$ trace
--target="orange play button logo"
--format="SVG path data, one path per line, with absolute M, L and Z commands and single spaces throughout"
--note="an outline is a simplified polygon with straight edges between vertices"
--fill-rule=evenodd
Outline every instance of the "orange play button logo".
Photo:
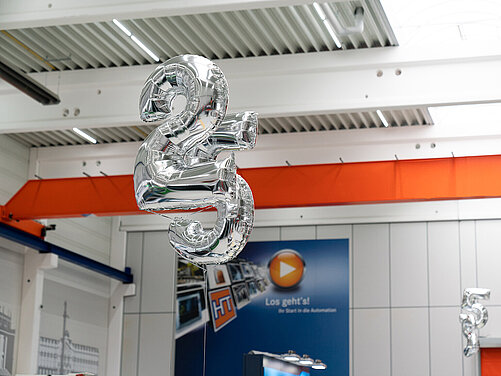
M 270 277 L 273 284 L 282 288 L 291 288 L 297 286 L 301 281 L 303 277 L 305 268 L 305 262 L 301 255 L 296 251 L 289 249 L 285 249 L 276 253 L 271 259 L 268 265 Z

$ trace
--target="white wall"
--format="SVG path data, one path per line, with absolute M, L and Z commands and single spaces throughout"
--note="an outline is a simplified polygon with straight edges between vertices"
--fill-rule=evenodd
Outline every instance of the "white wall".
M 56 224 L 56 231 L 48 232 L 46 240 L 53 243 L 94 259 L 101 262 L 108 263 L 110 258 L 111 226 L 111 217 L 98 217 L 92 216 L 90 217 L 55 219 L 48 220 L 48 224 Z M 5 204 L 24 184 L 28 180 L 30 149 L 9 137 L 6 135 L 0 135 L 0 205 Z
M 104 263 L 109 264 L 110 258 L 112 222 L 112 217 L 101 217 L 92 216 L 88 217 L 74 218 L 51 219 L 46 222 L 49 224 L 56 224 L 56 231 L 48 231 L 45 240 L 49 242 L 68 249 L 72 251 Z
M 168 241 L 167 232 L 152 231 L 148 232 L 128 232 L 126 265 L 132 268 L 136 290 L 136 296 L 125 298 L 123 332 L 123 338 L 121 376 L 144 375 L 173 375 L 174 359 L 174 334 L 175 312 L 174 305 L 175 293 L 174 289 L 177 266 L 176 256 Z
M 450 375 L 477 376 L 477 357 L 467 359 L 462 356 L 463 343 L 458 318 L 462 290 L 467 287 L 485 287 L 493 289 L 491 301 L 487 304 L 490 318 L 481 335 L 501 337 L 501 276 L 499 269 L 501 254 L 497 248 L 501 242 L 501 220 L 448 221 L 330 225 L 256 227 L 252 234 L 251 241 L 339 238 L 350 238 L 351 285 L 350 300 L 350 338 L 351 374 L 356 376 L 393 375 L 445 376 Z M 128 234 L 127 264 L 133 268 L 139 292 L 136 297 L 126 299 L 122 375 L 146 375 L 165 370 L 165 364 L 173 365 L 165 357 L 172 357 L 172 328 L 174 317 L 172 292 L 174 288 L 173 267 L 174 253 L 166 245 L 166 232 L 135 232 Z M 164 316 L 155 316 L 155 323 L 150 322 L 156 313 Z M 155 301 L 154 296 L 162 298 Z
M 19 189 L 28 179 L 29 152 L 29 148 L 21 144 L 5 135 L 0 135 L 0 205 L 5 204 Z

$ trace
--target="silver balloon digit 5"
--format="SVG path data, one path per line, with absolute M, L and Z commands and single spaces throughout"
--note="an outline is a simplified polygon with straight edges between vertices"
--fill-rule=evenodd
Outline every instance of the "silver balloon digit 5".
M 156 68 L 146 81 L 140 96 L 140 115 L 142 120 L 148 122 L 161 122 L 147 137 L 138 151 L 134 171 L 134 184 L 136 200 L 140 209 L 150 211 L 176 209 L 187 210 L 205 207 L 214 207 L 217 211 L 217 218 L 214 227 L 208 230 L 203 228 L 200 222 L 184 217 L 175 217 L 169 227 L 169 241 L 181 256 L 197 264 L 213 264 L 225 262 L 236 256 L 245 246 L 253 226 L 254 214 L 254 203 L 252 193 L 246 181 L 236 173 L 236 166 L 233 153 L 225 159 L 217 160 L 218 154 L 224 150 L 240 150 L 253 148 L 256 142 L 258 121 L 256 113 L 250 111 L 226 116 L 228 100 L 228 86 L 224 75 L 220 69 L 208 59 L 193 55 L 182 55 L 170 59 Z M 185 102 L 182 111 L 176 109 L 178 102 Z
M 479 351 L 479 329 L 485 326 L 488 320 L 488 313 L 486 308 L 477 301 L 480 300 L 488 300 L 490 297 L 490 289 L 480 288 L 466 288 L 463 293 L 463 296 L 459 318 L 462 325 L 462 330 L 463 334 L 466 339 L 466 344 L 463 352 L 466 357 L 470 357 L 471 356 Z

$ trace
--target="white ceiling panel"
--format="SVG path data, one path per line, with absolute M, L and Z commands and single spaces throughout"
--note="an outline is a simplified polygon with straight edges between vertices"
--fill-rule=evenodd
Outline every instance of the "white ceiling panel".
M 337 50 L 338 48 L 319 15 L 312 4 L 167 17 L 119 20 L 126 28 L 163 61 L 174 56 L 187 53 L 201 55 L 211 59 L 227 59 L 257 56 L 265 56 Z M 26 72 L 56 71 L 153 64 L 154 60 L 113 23 L 113 21 L 7 30 L 0 30 L 0 57 Z M 398 45 L 379 0 L 352 1 L 325 3 L 324 9 L 327 17 L 343 27 L 353 26 L 355 22 L 354 10 L 360 6 L 364 11 L 364 32 L 345 35 L 340 29 L 337 36 L 341 43 L 341 49 L 371 48 Z
M 323 114 L 303 116 L 292 116 L 259 118 L 259 134 L 276 134 L 306 132 L 339 131 L 350 129 L 384 128 L 384 124 L 375 111 L 366 111 L 362 112 Z M 71 130 L 55 130 L 51 131 L 30 132 L 7 134 L 12 138 L 30 147 L 41 147 L 89 144 L 89 142 L 76 134 Z M 86 133 L 97 140 L 100 144 L 132 142 L 142 141 L 157 125 L 145 123 L 135 126 L 81 129 Z M 433 121 L 427 108 L 418 107 L 395 110 L 386 110 L 382 112 L 390 127 L 425 126 L 432 125 Z

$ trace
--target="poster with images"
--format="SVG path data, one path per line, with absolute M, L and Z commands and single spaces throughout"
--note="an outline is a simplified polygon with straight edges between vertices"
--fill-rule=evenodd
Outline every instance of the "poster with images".
M 9 305 L 0 301 L 0 375 L 9 376 L 13 374 L 15 341 L 15 330 L 13 326 L 13 315 L 12 310 Z
M 98 375 L 105 375 L 105 366 L 108 322 L 109 288 L 109 280 L 96 274 L 60 261 L 60 265 L 58 269 L 47 271 L 45 276 L 41 316 L 38 358 L 38 374 L 62 374 L 86 372 Z
M 0 290 L 0 375 L 5 376 L 10 376 L 15 374 L 16 351 L 16 336 L 21 300 L 22 277 L 24 261 L 24 255 L 3 248 L 0 241 L 0 284 L 2 287 Z
M 186 294 L 186 286 L 178 287 L 178 315 L 186 315 L 192 320 L 189 328 L 176 332 L 175 376 L 189 376 L 202 373 L 205 358 L 205 372 L 207 376 L 238 375 L 242 373 L 242 359 L 244 354 L 252 350 L 281 354 L 290 349 L 320 359 L 329 366 L 322 375 L 349 376 L 349 239 L 326 240 L 256 242 L 249 243 L 237 259 L 226 264 L 207 268 L 207 287 L 198 280 L 197 287 L 192 286 L 191 293 L 196 292 L 196 304 L 191 305 L 192 311 L 188 316 L 186 309 L 180 310 L 183 305 L 183 298 Z M 215 270 L 219 278 L 211 277 Z M 207 339 L 204 344 L 204 331 Z

